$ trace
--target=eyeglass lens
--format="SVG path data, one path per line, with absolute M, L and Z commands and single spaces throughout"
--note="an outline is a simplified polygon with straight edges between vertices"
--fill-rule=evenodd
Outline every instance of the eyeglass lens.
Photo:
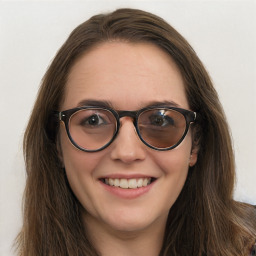
M 110 111 L 101 109 L 85 109 L 74 113 L 70 118 L 69 125 L 69 131 L 72 138 L 75 143 L 79 146 L 84 149 L 91 150 L 96 150 L 104 146 L 111 141 L 115 133 L 117 125 L 117 122 L 115 117 Z
M 144 112 L 139 116 L 138 121 L 138 128 L 142 138 L 145 142 L 152 146 L 156 148 L 168 148 L 175 145 L 182 137 L 185 131 L 186 125 L 186 121 L 184 115 L 174 110 L 162 110 L 158 109 L 156 110 L 149 110 Z
M 102 148 L 112 140 L 117 128 L 117 121 L 114 115 L 111 111 L 104 109 L 84 109 L 76 112 L 70 117 L 69 124 L 69 132 L 72 139 L 79 147 L 88 150 L 96 150 Z M 174 146 L 182 137 L 186 129 L 186 121 L 184 116 L 180 112 L 169 109 L 149 109 L 151 110 L 146 110 L 139 115 L 137 123 L 137 127 L 139 135 L 144 142 L 156 148 L 168 148 Z

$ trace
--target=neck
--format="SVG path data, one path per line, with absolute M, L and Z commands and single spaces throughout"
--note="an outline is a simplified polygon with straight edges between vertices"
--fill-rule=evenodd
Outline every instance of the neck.
M 87 234 L 89 239 L 101 256 L 111 256 L 115 255 L 130 256 L 139 256 L 143 255 L 152 256 L 158 256 L 160 252 L 162 246 L 164 235 L 166 221 L 166 217 L 164 220 L 158 220 L 150 226 L 142 230 L 130 231 L 125 231 L 115 230 L 103 223 L 98 222 L 95 218 L 87 214 L 83 217 L 85 225 Z

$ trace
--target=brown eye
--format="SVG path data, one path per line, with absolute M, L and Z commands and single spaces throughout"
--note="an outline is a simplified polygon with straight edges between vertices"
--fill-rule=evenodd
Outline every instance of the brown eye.
M 150 116 L 149 118 L 150 120 L 150 124 L 153 125 L 160 127 L 162 127 L 170 125 L 174 125 L 174 119 L 169 116 L 167 116 L 163 114 L 159 113 L 160 114 L 155 114 Z
M 85 126 L 88 125 L 93 126 L 97 126 L 102 125 L 107 123 L 100 115 L 96 114 L 95 114 L 91 116 L 90 116 L 87 118 L 81 121 L 81 125 Z

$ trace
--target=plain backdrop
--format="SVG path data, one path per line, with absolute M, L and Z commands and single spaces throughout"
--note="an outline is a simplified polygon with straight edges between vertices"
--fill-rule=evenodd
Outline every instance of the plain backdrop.
M 256 1 L 237 0 L 229 1 L 224 0 L 214 1 L 207 0 L 195 1 L 190 0 L 166 1 L 159 0 L 151 1 L 142 0 L 132 1 L 121 1 L 117 0 L 107 1 L 0 1 L 0 139 L 0 256 L 7 256 L 15 255 L 11 248 L 13 240 L 21 226 L 22 206 L 21 204 L 25 181 L 25 171 L 22 153 L 22 137 L 43 75 L 58 49 L 73 29 L 91 16 L 100 12 L 108 12 L 120 7 L 130 7 L 143 9 L 154 13 L 164 18 L 182 34 L 191 44 L 205 65 L 210 74 L 218 92 L 227 116 L 232 134 L 236 158 L 237 182 L 234 197 L 238 200 L 250 203 L 256 204 L 256 170 L 255 166 L 256 154 L 256 84 Z

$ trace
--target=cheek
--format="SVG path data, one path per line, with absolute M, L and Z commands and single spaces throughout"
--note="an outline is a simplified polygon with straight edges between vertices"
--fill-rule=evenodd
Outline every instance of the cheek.
M 98 164 L 102 159 L 103 157 L 101 153 L 87 153 L 79 150 L 72 145 L 67 136 L 65 132 L 60 134 L 60 139 L 62 152 L 63 165 L 64 165 L 68 181 L 71 189 L 83 207 L 87 210 L 92 212 L 94 208 L 93 207 L 94 189 L 96 180 L 95 177 L 97 173 Z
M 99 162 L 100 154 L 93 154 L 84 152 L 74 147 L 69 140 L 64 129 L 60 133 L 61 155 L 62 161 L 66 172 L 67 178 L 71 187 L 73 191 L 77 196 L 88 187 L 88 183 L 92 181 L 95 174 L 95 170 L 97 167 L 97 163 Z
M 155 162 L 161 170 L 163 174 L 163 178 L 161 182 L 161 186 L 164 193 L 163 197 L 164 197 L 167 203 L 166 206 L 170 209 L 171 207 L 178 197 L 185 183 L 187 176 L 189 168 L 189 162 L 191 151 L 191 139 L 187 138 L 176 148 L 172 150 L 163 152 L 158 152 L 154 154 L 154 160 Z
M 154 157 L 155 160 L 161 168 L 166 174 L 170 173 L 181 172 L 187 172 L 187 171 L 189 167 L 191 152 L 192 144 L 192 139 L 190 133 L 188 133 L 184 140 L 183 140 L 181 144 L 172 150 L 168 151 L 156 152 L 155 156 Z
M 89 169 L 94 169 L 94 165 L 96 165 L 99 155 L 84 152 L 76 148 L 70 141 L 67 135 L 64 127 L 61 127 L 60 134 L 60 153 L 64 166 L 67 172 L 80 172 L 78 171 L 87 172 L 91 170 Z
M 173 154 L 169 154 L 169 155 L 165 157 L 165 161 L 158 161 L 158 165 L 161 169 L 164 174 L 164 176 L 168 184 L 168 190 L 175 191 L 179 193 L 183 186 L 186 180 L 189 168 L 189 154 L 180 154 L 182 153 L 177 151 L 179 151 L 178 148 L 176 152 L 173 151 Z

